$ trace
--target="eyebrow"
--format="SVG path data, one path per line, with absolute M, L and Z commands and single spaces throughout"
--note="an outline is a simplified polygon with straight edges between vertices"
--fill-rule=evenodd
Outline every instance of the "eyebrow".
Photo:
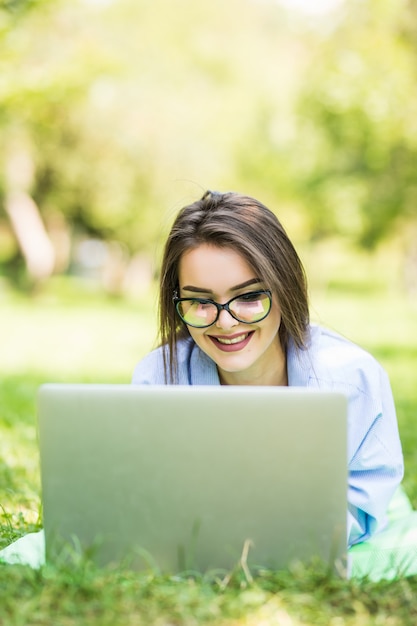
M 262 282 L 259 278 L 254 278 L 234 286 L 230 288 L 230 291 L 236 291 L 244 288 L 254 284 L 258 284 Z M 190 285 L 182 286 L 182 290 L 191 292 L 200 293 L 213 293 L 212 289 L 206 289 Z

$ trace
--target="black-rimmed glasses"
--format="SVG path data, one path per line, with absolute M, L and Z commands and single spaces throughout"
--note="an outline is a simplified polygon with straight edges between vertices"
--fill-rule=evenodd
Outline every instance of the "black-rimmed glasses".
M 247 324 L 255 323 L 260 321 L 267 317 L 271 309 L 272 303 L 272 295 L 270 290 L 260 290 L 242 294 L 235 297 L 224 304 L 220 304 L 210 299 L 198 298 L 179 298 L 176 290 L 174 293 L 173 300 L 177 313 L 183 322 L 189 326 L 197 328 L 205 328 L 211 326 L 217 321 L 222 310 L 226 310 L 233 318 L 242 323 Z

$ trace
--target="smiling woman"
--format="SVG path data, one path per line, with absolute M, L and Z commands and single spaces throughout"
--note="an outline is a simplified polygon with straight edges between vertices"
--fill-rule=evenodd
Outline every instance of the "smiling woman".
M 206 312 L 208 307 L 215 313 L 208 319 L 204 317 L 199 325 L 195 316 L 191 325 L 187 319 L 187 315 L 182 317 L 195 344 L 216 363 L 221 384 L 260 384 L 287 385 L 285 355 L 279 337 L 281 314 L 277 299 L 272 297 L 261 280 L 241 255 L 230 248 L 224 248 L 209 244 L 202 244 L 182 254 L 180 261 L 178 281 L 181 295 L 185 298 L 182 303 L 205 302 Z M 222 302 L 229 301 L 225 304 L 219 304 L 214 300 L 189 299 L 195 291 L 205 294 L 207 298 L 213 297 Z M 250 285 L 255 291 L 248 292 Z
M 403 476 L 403 461 L 395 411 L 389 381 L 381 367 L 368 353 L 335 333 L 310 324 L 305 272 L 295 249 L 275 214 L 258 200 L 236 193 L 208 192 L 199 200 L 179 211 L 166 242 L 161 271 L 160 290 L 160 346 L 137 365 L 133 378 L 133 384 L 225 385 L 262 385 L 306 387 L 341 392 L 348 398 L 348 448 L 349 468 L 348 513 L 349 545 L 363 542 L 386 527 L 388 505 Z
M 285 356 L 289 341 L 297 348 L 304 348 L 308 333 L 309 313 L 305 272 L 296 250 L 276 216 L 260 202 L 252 198 L 234 193 L 207 192 L 202 199 L 182 209 L 176 219 L 167 240 L 162 263 L 160 290 L 160 336 L 164 361 L 165 382 L 176 383 L 178 371 L 177 343 L 191 336 L 200 348 L 203 341 L 207 349 L 202 348 L 218 365 L 221 382 L 231 384 L 233 379 L 224 377 L 229 362 L 235 373 L 233 384 L 285 384 L 284 366 Z M 239 367 L 229 359 L 222 358 L 221 364 L 216 359 L 226 356 L 218 346 L 233 343 L 242 335 L 249 339 L 235 360 L 254 356 L 259 337 L 265 338 L 266 330 L 275 322 L 273 345 L 269 346 L 281 354 L 275 369 L 283 370 L 277 376 L 265 364 L 250 371 L 242 363 Z M 219 312 L 207 324 L 190 323 L 190 318 L 184 320 L 184 309 L 197 295 L 206 306 L 209 300 Z M 238 306 L 242 310 L 242 298 L 252 297 L 253 292 L 271 292 L 271 302 L 263 297 L 258 302 L 267 313 L 244 321 L 236 314 Z M 225 305 L 231 301 L 232 306 L 229 310 Z M 190 314 L 196 309 L 192 305 Z
M 400 573 L 417 574 L 417 513 L 410 513 L 407 501 L 400 518 L 392 515 L 392 503 L 398 502 L 398 487 L 403 477 L 403 459 L 394 404 L 387 374 L 371 355 L 342 337 L 321 327 L 310 324 L 305 272 L 297 253 L 276 215 L 258 200 L 236 193 L 207 192 L 201 199 L 183 208 L 177 216 L 167 239 L 162 263 L 160 285 L 160 346 L 136 365 L 132 382 L 138 384 L 295 386 L 341 393 L 348 399 L 348 476 L 347 517 L 349 554 L 353 559 L 353 574 L 374 578 L 395 577 Z M 0 553 L 0 559 L 28 562 L 27 544 L 10 547 Z M 38 548 L 43 537 L 40 532 L 35 542 Z

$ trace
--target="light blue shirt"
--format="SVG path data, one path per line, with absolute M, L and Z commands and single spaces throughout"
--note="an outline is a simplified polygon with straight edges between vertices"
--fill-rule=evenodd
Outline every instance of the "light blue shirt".
M 403 459 L 393 398 L 388 378 L 384 370 L 372 356 L 356 345 L 337 334 L 317 326 L 310 326 L 308 346 L 300 351 L 290 342 L 287 353 L 287 370 L 289 386 L 316 388 L 341 392 L 348 398 L 348 465 L 349 473 L 348 496 L 348 527 L 349 545 L 365 540 L 386 526 L 388 505 L 403 476 Z M 220 385 L 216 364 L 190 338 L 178 342 L 178 385 Z M 162 348 L 158 348 L 149 354 L 135 367 L 132 384 L 165 384 Z

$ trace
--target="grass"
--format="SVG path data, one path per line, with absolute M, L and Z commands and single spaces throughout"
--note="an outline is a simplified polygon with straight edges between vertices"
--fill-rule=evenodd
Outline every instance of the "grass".
M 167 577 L 151 571 L 139 574 L 110 568 L 99 570 L 87 562 L 81 561 L 72 566 L 46 566 L 37 572 L 23 566 L 0 566 L 0 624 L 15 626 L 39 625 L 70 626 L 91 624 L 100 626 L 135 625 L 171 626 L 205 624 L 224 626 L 324 626 L 413 625 L 417 623 L 417 577 L 391 582 L 345 581 L 334 578 L 320 564 L 298 565 L 286 572 L 262 572 L 254 579 L 240 566 L 226 578 Z M 47 381 L 96 382 L 129 382 L 135 362 L 154 346 L 153 294 L 148 295 L 149 304 L 112 300 L 77 283 L 56 282 L 29 300 L 4 288 L 0 292 L 2 322 L 0 330 L 0 546 L 41 525 L 39 472 L 36 437 L 35 395 L 39 384 Z M 405 489 L 417 509 L 417 433 L 414 425 L 417 402 L 415 365 L 417 356 L 417 311 L 393 281 L 381 284 L 379 266 L 358 270 L 356 265 L 340 280 L 313 280 L 313 317 L 343 333 L 372 351 L 389 372 L 395 397 L 406 462 Z

